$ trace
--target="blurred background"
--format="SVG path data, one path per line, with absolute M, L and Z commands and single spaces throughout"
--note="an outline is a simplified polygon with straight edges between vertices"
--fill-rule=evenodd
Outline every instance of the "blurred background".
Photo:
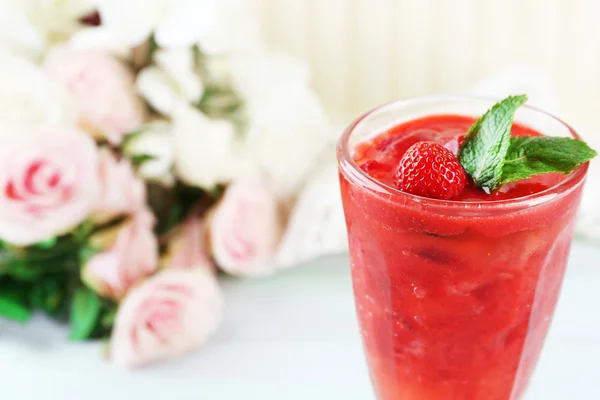
M 267 40 L 307 61 L 312 68 L 315 86 L 330 111 L 339 118 L 357 115 L 379 104 L 395 99 L 435 92 L 463 91 L 486 76 L 517 68 L 527 68 L 535 74 L 536 79 L 549 81 L 556 91 L 560 106 L 560 116 L 576 125 L 596 130 L 600 124 L 597 120 L 597 106 L 600 100 L 600 31 L 600 2 L 593 0 L 417 0 L 262 0 L 259 5 L 262 23 Z

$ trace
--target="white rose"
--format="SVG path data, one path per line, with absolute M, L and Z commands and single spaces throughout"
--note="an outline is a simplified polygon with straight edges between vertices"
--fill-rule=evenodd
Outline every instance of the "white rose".
M 199 111 L 186 104 L 179 104 L 174 112 L 172 134 L 174 139 L 175 159 L 175 166 L 177 175 L 188 184 L 204 188 L 213 188 L 216 184 L 229 182 L 238 168 L 237 145 L 234 126 L 228 121 L 210 119 Z
M 34 58 L 43 51 L 45 44 L 45 39 L 44 35 L 29 19 L 27 13 L 26 2 L 17 2 L 9 0 L 1 0 L 0 5 L 0 50 L 16 53 L 22 56 Z
M 331 133 L 333 132 L 327 122 L 326 116 L 316 95 L 307 89 L 297 87 L 295 92 L 290 91 L 273 96 L 269 101 L 264 103 L 258 108 L 251 111 L 251 120 L 245 144 L 245 151 L 263 173 L 267 176 L 278 196 L 284 199 L 289 199 L 294 197 L 305 183 L 309 175 L 318 164 L 328 148 L 327 144 L 332 142 Z
M 110 31 L 105 27 L 101 25 L 94 27 L 85 27 L 76 32 L 68 39 L 67 44 L 70 48 L 78 50 L 91 50 L 104 52 L 118 57 L 125 60 L 129 59 L 132 55 L 132 48 L 121 42 L 114 31 Z
M 279 215 L 276 200 L 265 186 L 256 181 L 239 181 L 231 184 L 227 189 L 223 197 L 211 212 L 209 223 L 209 242 L 213 257 L 219 267 L 229 274 L 240 276 L 257 276 L 270 274 L 275 271 L 272 258 L 281 234 Z
M 162 184 L 168 186 L 174 183 L 173 169 L 174 161 L 174 148 L 173 137 L 171 134 L 171 126 L 167 121 L 157 120 L 145 125 L 140 128 L 141 132 L 131 139 L 127 140 L 124 150 L 125 154 L 131 157 L 138 155 L 148 155 L 154 158 L 144 162 L 138 169 L 139 173 L 144 179 Z
M 32 58 L 36 58 L 42 54 L 45 48 L 54 42 L 65 39 L 81 27 L 79 19 L 93 10 L 93 6 L 91 0 L 46 0 L 42 1 L 22 0 L 18 1 L 12 0 L 0 0 L 0 48 Z
M 86 30 L 84 39 L 79 40 L 79 45 L 90 43 L 97 46 L 102 45 L 112 48 L 127 47 L 134 47 L 142 43 L 153 33 L 156 43 L 161 47 L 186 47 L 192 45 L 211 32 L 214 28 L 218 0 L 129 0 L 124 2 L 120 0 L 95 0 L 102 20 L 102 25 L 96 28 L 90 28 Z
M 110 348 L 110 357 L 115 364 L 127 367 L 138 367 L 154 362 L 178 357 L 202 347 L 215 332 L 220 322 L 223 305 L 221 293 L 214 275 L 202 267 L 192 269 L 166 269 L 131 290 L 119 307 L 112 334 Z
M 260 54 L 253 58 L 239 59 L 232 64 L 231 71 L 233 82 L 245 100 L 249 116 L 249 125 L 244 152 L 267 178 L 279 197 L 289 199 L 296 195 L 325 152 L 329 150 L 328 144 L 335 142 L 334 131 L 318 97 L 308 86 L 308 71 L 303 64 L 291 58 L 272 54 Z
M 220 0 L 218 6 L 216 14 L 216 22 L 213 29 L 199 39 L 198 44 L 203 53 L 211 55 L 216 55 L 231 54 L 254 51 L 264 45 L 262 38 L 259 10 L 252 1 L 244 0 Z
M 307 65 L 298 59 L 283 53 L 270 51 L 263 48 L 255 52 L 232 57 L 228 66 L 230 78 L 240 94 L 249 100 L 252 106 L 258 105 L 265 100 L 269 100 L 276 92 L 284 92 L 291 87 L 308 87 L 310 83 L 310 71 Z
M 75 124 L 76 116 L 71 109 L 72 105 L 66 91 L 48 77 L 41 68 L 30 61 L 7 53 L 0 52 L 0 140 L 6 139 L 6 135 L 11 132 L 11 128 L 20 127 L 34 127 L 54 125 L 68 126 Z
M 149 66 L 142 70 L 138 76 L 136 84 L 139 92 L 155 110 L 165 115 L 171 115 L 177 103 L 183 101 L 194 104 L 199 102 L 204 92 L 204 85 L 195 70 L 194 54 L 192 48 L 157 50 L 154 56 L 155 65 Z
M 113 144 L 120 144 L 125 134 L 141 125 L 145 116 L 145 107 L 135 91 L 133 72 L 117 59 L 107 53 L 90 50 L 79 50 L 63 47 L 54 49 L 47 57 L 45 61 L 45 68 L 48 74 L 63 86 L 71 96 L 76 104 L 80 126 L 95 135 L 106 138 Z

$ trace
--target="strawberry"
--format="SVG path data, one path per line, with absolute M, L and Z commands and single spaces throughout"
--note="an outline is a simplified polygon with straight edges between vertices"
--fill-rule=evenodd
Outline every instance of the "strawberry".
M 448 200 L 458 195 L 464 190 L 467 180 L 466 173 L 456 157 L 451 151 L 439 144 L 429 141 L 422 141 L 414 144 L 405 153 L 401 160 L 396 173 L 396 186 L 402 191 L 416 195 L 432 198 Z

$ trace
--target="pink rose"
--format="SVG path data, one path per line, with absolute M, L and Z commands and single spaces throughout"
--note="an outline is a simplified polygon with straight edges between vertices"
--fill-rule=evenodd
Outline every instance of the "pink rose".
M 84 266 L 82 273 L 82 280 L 102 296 L 117 299 L 124 297 L 128 290 L 134 285 L 157 270 L 158 266 L 158 243 L 152 229 L 154 224 L 154 216 L 148 211 L 144 210 L 139 212 L 120 226 L 97 234 L 90 239 L 91 246 L 105 247 L 105 250 L 91 257 Z
M 252 182 L 235 182 L 228 187 L 224 196 L 214 209 L 211 216 L 209 229 L 212 254 L 218 266 L 226 272 L 233 275 L 244 276 L 264 275 L 274 271 L 274 266 L 271 259 L 274 252 L 281 233 L 277 204 L 275 198 L 263 185 Z
M 220 322 L 223 304 L 221 294 L 215 276 L 201 267 L 192 269 L 166 269 L 134 288 L 123 301 L 119 308 L 112 334 L 110 352 L 113 362 L 119 365 L 129 367 L 138 367 L 157 361 L 173 358 L 200 348 L 215 332 Z
M 134 81 L 134 74 L 123 64 L 109 54 L 93 50 L 80 50 L 64 48 L 57 48 L 49 54 L 45 61 L 45 69 L 49 76 L 59 82 L 71 94 L 78 111 L 80 126 L 94 135 L 107 138 L 112 144 L 120 144 L 125 134 L 141 125 L 144 121 L 145 111 L 143 103 L 136 93 Z
M 140 210 L 145 207 L 146 193 L 145 184 L 140 178 L 136 176 L 130 163 L 127 159 L 123 158 L 119 161 L 115 155 L 105 148 L 100 152 L 99 161 L 99 171 L 101 186 L 101 191 L 98 203 L 94 208 L 94 213 L 97 220 L 106 221 L 114 217 L 125 214 L 132 214 Z
M 93 141 L 86 134 L 70 128 L 46 128 L 36 132 L 14 132 L 10 134 L 11 140 L 0 146 L 0 239 L 16 245 L 29 245 L 67 232 L 85 220 L 97 198 L 99 183 L 97 171 L 97 150 Z
M 173 235 L 169 241 L 167 252 L 163 259 L 163 266 L 166 268 L 183 268 L 185 269 L 199 267 L 205 268 L 212 271 L 214 267 L 207 252 L 205 246 L 206 236 L 205 228 L 202 219 L 196 212 L 192 212 L 185 222 L 179 228 Z

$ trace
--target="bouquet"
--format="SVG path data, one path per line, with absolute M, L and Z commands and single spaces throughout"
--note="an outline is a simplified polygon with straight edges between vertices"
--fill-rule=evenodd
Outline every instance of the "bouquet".
M 242 277 L 267 275 L 321 253 L 344 250 L 345 244 L 343 217 L 338 202 L 335 165 L 332 161 L 334 132 L 317 96 L 310 90 L 308 70 L 299 62 L 265 47 L 250 5 L 238 0 L 131 0 L 124 3 L 113 0 L 55 0 L 43 2 L 0 1 L 0 227 L 0 317 L 26 323 L 34 313 L 43 313 L 70 326 L 70 340 L 108 339 L 109 358 L 118 365 L 134 367 L 185 354 L 202 346 L 216 332 L 224 305 L 217 278 L 224 273 Z

